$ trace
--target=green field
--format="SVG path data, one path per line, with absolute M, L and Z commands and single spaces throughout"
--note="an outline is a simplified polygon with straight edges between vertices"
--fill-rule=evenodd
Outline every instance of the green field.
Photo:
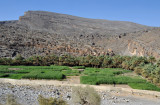
M 64 77 L 70 75 L 72 71 L 73 70 L 66 66 L 0 66 L 0 77 L 3 78 L 21 79 L 25 78 L 26 79 L 55 79 L 60 80 L 66 78 Z
M 139 76 L 124 76 L 124 74 L 128 73 L 132 73 L 132 71 L 119 68 L 89 68 L 82 66 L 76 66 L 72 67 L 64 66 L 57 66 L 53 65 L 49 66 L 6 66 L 0 65 L 0 78 L 4 78 L 21 79 L 49 79 L 62 80 L 66 78 L 68 77 L 66 76 L 80 76 L 80 82 L 83 84 L 97 85 L 102 84 L 126 84 L 135 89 L 150 90 L 160 91 L 160 88 L 148 82 L 144 79 L 143 79 Z

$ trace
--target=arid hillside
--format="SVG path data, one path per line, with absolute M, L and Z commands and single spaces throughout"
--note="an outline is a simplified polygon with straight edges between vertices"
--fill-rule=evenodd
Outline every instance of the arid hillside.
M 74 55 L 86 55 L 90 54 L 95 55 L 112 54 L 129 55 L 148 56 L 152 55 L 156 57 L 160 57 L 160 49 L 159 45 L 158 40 L 160 40 L 160 28 L 150 27 L 130 22 L 118 21 L 114 21 L 95 19 L 90 19 L 84 18 L 68 15 L 48 12 L 40 11 L 29 11 L 25 12 L 24 16 L 20 16 L 19 20 L 13 21 L 4 21 L 0 22 L 0 57 L 15 57 L 18 53 L 25 57 L 36 55 L 45 55 L 54 53 L 57 54 L 62 54 L 66 53 Z

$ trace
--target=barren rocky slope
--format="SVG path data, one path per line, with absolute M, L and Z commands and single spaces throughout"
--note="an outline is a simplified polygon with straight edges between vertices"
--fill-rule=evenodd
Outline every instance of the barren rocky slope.
M 158 58 L 160 53 L 159 46 L 157 42 L 160 38 L 160 29 L 129 22 L 92 19 L 83 18 L 69 15 L 55 13 L 40 11 L 29 11 L 24 14 L 26 15 L 20 17 L 18 21 L 6 21 L 0 22 L 0 57 L 13 57 L 20 53 L 22 56 L 27 57 L 34 55 L 44 55 L 54 53 L 58 54 L 67 53 L 74 55 L 85 55 L 90 54 L 94 55 L 109 54 L 131 55 L 145 56 L 152 55 Z

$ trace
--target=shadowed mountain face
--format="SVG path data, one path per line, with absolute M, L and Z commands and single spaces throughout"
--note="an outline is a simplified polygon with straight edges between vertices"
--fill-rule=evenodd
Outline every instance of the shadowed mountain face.
M 86 55 L 90 54 L 95 55 L 99 55 L 114 54 L 112 53 L 123 55 L 133 55 L 144 56 L 153 55 L 159 58 L 159 53 L 160 53 L 157 41 L 160 39 L 160 29 L 146 26 L 134 23 L 129 22 L 117 21 L 112 21 L 96 19 L 90 19 L 84 18 L 68 15 L 48 12 L 40 11 L 28 11 L 16 21 L 6 21 L 0 22 L 0 57 L 13 57 L 17 55 L 17 54 L 21 54 L 22 56 L 27 57 L 35 55 L 45 55 L 54 53 L 57 54 L 61 54 L 68 53 L 74 55 Z

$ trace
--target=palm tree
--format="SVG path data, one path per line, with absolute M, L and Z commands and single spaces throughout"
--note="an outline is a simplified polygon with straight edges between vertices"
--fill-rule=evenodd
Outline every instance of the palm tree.
M 130 70 L 131 63 L 128 61 L 123 61 L 122 64 L 122 68 L 129 70 Z
M 59 57 L 59 65 L 63 65 L 63 63 L 66 57 L 62 55 L 62 56 Z
M 102 56 L 97 56 L 97 58 L 99 61 L 99 66 L 102 67 L 102 64 L 105 57 L 104 55 L 100 55 Z
M 24 63 L 24 58 L 19 54 L 18 54 L 13 61 L 13 65 L 23 65 Z
M 134 72 L 139 75 L 141 75 L 143 70 L 142 71 L 142 67 L 138 66 L 139 67 L 135 67 Z
M 94 67 L 99 67 L 100 66 L 100 62 L 98 58 L 97 60 L 97 57 L 93 57 L 93 58 L 89 60 L 91 61 L 89 61 L 93 68 Z
M 160 67 L 160 58 L 157 62 L 158 67 Z
M 0 64 L 3 65 L 11 65 L 13 62 L 14 61 L 10 58 L 0 58 Z
M 156 61 L 155 57 L 151 56 L 148 58 L 148 61 L 153 64 L 153 63 L 157 62 Z
M 112 58 L 113 66 L 117 68 L 121 68 L 122 66 L 122 62 L 124 61 L 123 57 L 122 57 L 118 55 L 117 56 L 113 56 Z
M 103 61 L 102 66 L 103 67 L 105 68 L 110 66 L 112 62 L 112 61 L 111 57 L 107 56 L 106 55 Z

